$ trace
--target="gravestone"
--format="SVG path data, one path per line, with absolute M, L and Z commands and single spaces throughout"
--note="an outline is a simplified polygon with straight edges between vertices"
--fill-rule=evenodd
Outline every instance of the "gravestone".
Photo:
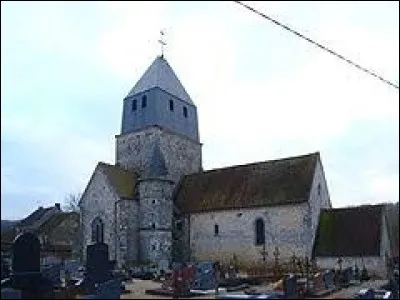
M 33 298 L 50 299 L 54 297 L 54 288 L 52 282 L 43 276 L 40 270 L 40 242 L 34 234 L 30 233 L 22 233 L 15 238 L 12 247 L 12 262 L 13 270 L 7 286 L 10 290 L 2 290 L 2 298 L 6 299 L 9 297 L 14 297 L 20 293 L 21 299 L 29 299 Z
M 324 281 L 323 275 L 322 273 L 318 273 L 314 275 L 313 282 L 313 294 L 319 294 L 325 291 L 326 291 L 326 287 Z
M 41 271 L 43 277 L 47 279 L 52 283 L 54 287 L 61 287 L 61 275 L 60 277 L 61 271 L 61 264 L 54 264 L 56 265 L 44 267 Z
M 216 284 L 214 271 L 213 262 L 211 261 L 206 261 L 204 262 L 200 262 L 196 264 L 195 269 L 195 273 L 193 282 L 191 286 L 191 289 L 196 290 L 208 290 L 215 289 Z
M 33 234 L 28 232 L 29 233 L 24 233 L 17 236 L 13 243 L 12 248 L 12 269 L 14 274 L 29 273 L 40 273 L 40 249 L 41 247 L 39 239 Z
M 350 284 L 354 284 L 355 276 L 355 275 L 354 271 L 352 267 L 347 267 L 343 272 L 344 280 L 345 284 L 349 285 Z
M 291 274 L 285 276 L 283 283 L 284 294 L 285 298 L 291 299 L 297 295 L 297 278 L 295 275 Z
M 334 281 L 334 275 L 335 275 L 333 271 L 331 270 L 325 270 L 323 273 L 323 279 L 325 286 L 326 289 L 329 290 L 334 290 L 336 287 Z
M 87 246 L 87 262 L 86 266 L 87 274 L 88 279 L 96 283 L 104 282 L 111 279 L 111 267 L 112 263 L 109 260 L 108 245 L 104 243 L 95 243 L 95 244 Z

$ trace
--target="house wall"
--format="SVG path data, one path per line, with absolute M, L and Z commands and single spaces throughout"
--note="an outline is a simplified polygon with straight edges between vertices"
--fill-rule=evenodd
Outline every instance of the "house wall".
M 365 266 L 369 275 L 375 277 L 382 278 L 386 278 L 387 273 L 386 272 L 386 268 L 385 261 L 384 257 L 378 256 L 366 256 L 362 257 L 359 256 L 355 257 L 341 257 L 343 261 L 342 262 L 342 268 L 353 267 L 357 264 L 357 265 L 360 270 Z M 317 266 L 324 269 L 330 269 L 334 268 L 336 269 L 339 267 L 337 263 L 338 257 L 316 257 Z

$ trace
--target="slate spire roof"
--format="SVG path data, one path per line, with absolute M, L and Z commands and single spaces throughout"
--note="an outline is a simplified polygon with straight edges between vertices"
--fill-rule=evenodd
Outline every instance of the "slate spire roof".
M 157 87 L 175 96 L 188 103 L 193 104 L 193 102 L 173 70 L 163 56 L 158 56 L 148 68 L 136 84 L 129 93 L 126 97 L 129 97 L 152 88 Z

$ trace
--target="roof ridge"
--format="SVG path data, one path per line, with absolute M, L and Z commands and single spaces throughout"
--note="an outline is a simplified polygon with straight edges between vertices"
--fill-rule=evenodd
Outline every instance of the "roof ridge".
M 133 173 L 133 174 L 137 175 L 137 173 L 136 171 L 127 169 L 122 166 L 118 164 L 113 164 L 107 163 L 100 161 L 98 163 L 99 166 L 103 166 L 113 168 L 119 170 L 117 171 L 121 171 L 129 173 Z
M 344 210 L 360 209 L 367 208 L 382 208 L 386 205 L 382 203 L 378 203 L 380 204 L 363 204 L 359 205 L 342 207 L 333 208 L 323 208 L 320 210 L 330 212 Z
M 249 166 L 252 166 L 260 164 L 268 163 L 283 162 L 281 161 L 291 160 L 299 158 L 304 158 L 308 156 L 310 156 L 319 155 L 319 151 L 316 152 L 294 156 L 275 159 L 265 161 L 261 161 L 236 165 L 223 167 L 207 170 L 201 171 L 203 172 L 194 173 L 186 175 L 184 176 L 186 177 L 194 175 L 206 173 L 210 173 L 216 171 L 220 171 L 237 168 Z

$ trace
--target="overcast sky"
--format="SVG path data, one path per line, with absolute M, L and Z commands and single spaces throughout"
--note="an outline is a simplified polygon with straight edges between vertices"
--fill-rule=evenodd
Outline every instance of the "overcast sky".
M 47 206 L 64 201 L 66 194 L 83 192 L 98 161 L 114 163 L 115 135 L 120 133 L 123 99 L 160 51 L 159 30 L 164 28 L 166 44 L 165 56 L 198 107 L 200 139 L 203 144 L 203 167 L 208 169 L 280 158 L 320 151 L 333 207 L 399 201 L 399 90 L 387 85 L 343 62 L 233 2 L 180 2 L 1 2 L 1 219 L 17 219 L 25 217 L 40 205 Z M 247 3 L 341 53 L 345 56 L 399 84 L 399 2 L 252 2 Z

